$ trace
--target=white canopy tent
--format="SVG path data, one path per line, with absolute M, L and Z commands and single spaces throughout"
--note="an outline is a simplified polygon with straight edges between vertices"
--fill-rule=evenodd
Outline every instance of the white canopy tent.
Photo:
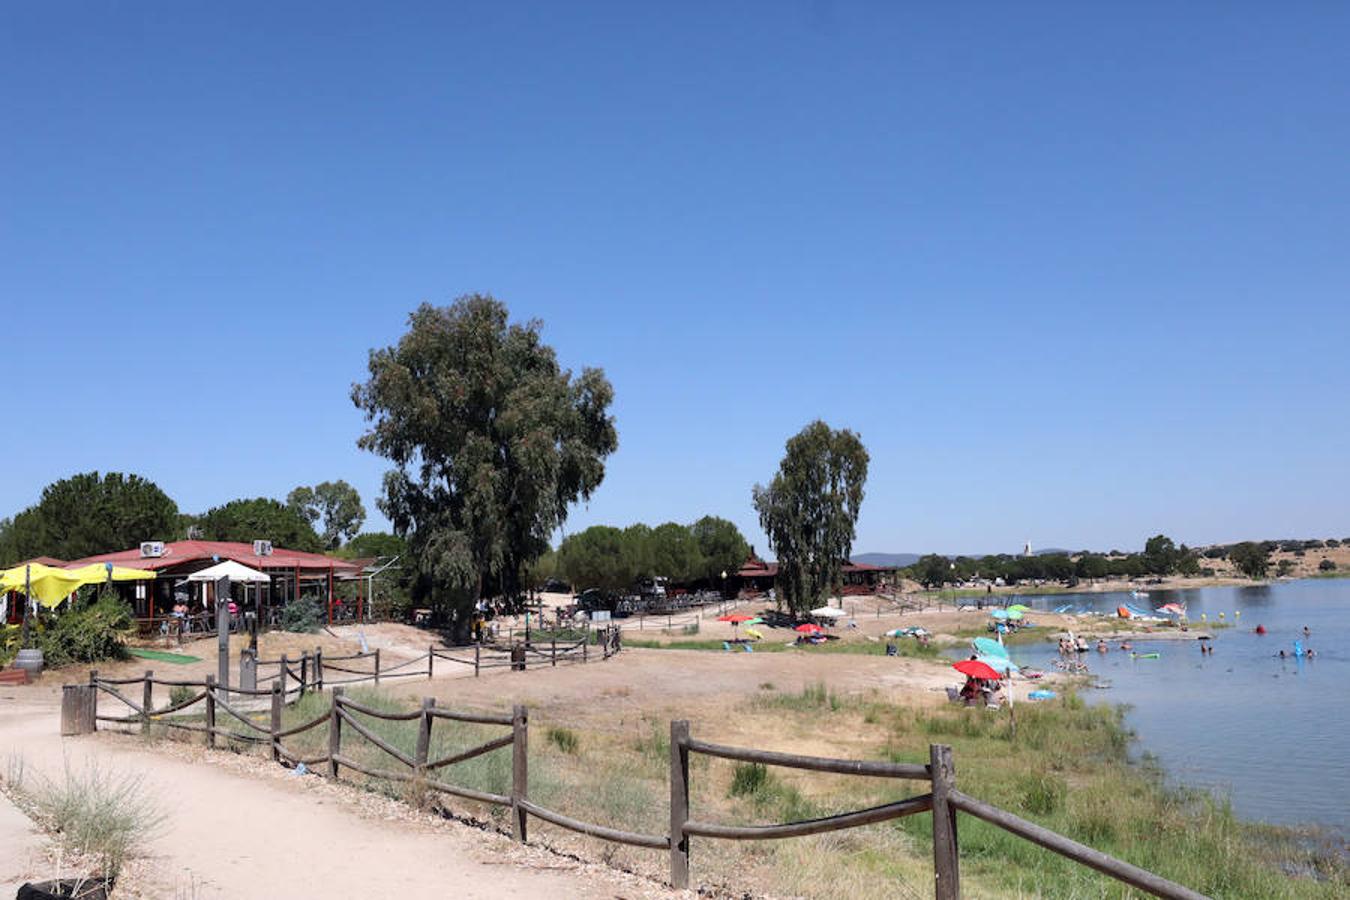
M 196 582 L 214 582 L 223 577 L 227 577 L 233 582 L 262 583 L 270 582 L 271 576 L 231 560 L 227 560 L 189 575 L 186 580 Z

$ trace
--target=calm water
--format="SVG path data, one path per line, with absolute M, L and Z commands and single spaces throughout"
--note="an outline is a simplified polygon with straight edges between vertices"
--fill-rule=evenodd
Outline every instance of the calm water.
M 1136 651 L 1162 653 L 1156 660 L 1134 660 L 1114 647 L 1107 655 L 1091 651 L 1083 656 L 1092 671 L 1113 686 L 1088 692 L 1089 700 L 1129 704 L 1128 723 L 1138 735 L 1138 748 L 1156 754 L 1169 776 L 1179 782 L 1228 794 L 1240 816 L 1281 824 L 1315 823 L 1350 836 L 1350 616 L 1350 579 L 1285 582 L 1264 586 L 1150 592 L 1149 599 L 1131 600 L 1128 594 L 1056 595 L 1018 600 L 1036 609 L 1052 609 L 1072 602 L 1077 610 L 1114 611 L 1123 601 L 1145 610 L 1172 601 L 1185 604 L 1194 627 L 1199 627 L 1202 613 L 1214 622 L 1222 612 L 1232 627 L 1213 630 L 1215 654 L 1202 657 L 1197 642 L 1135 641 Z M 1014 662 L 1046 668 L 1057 655 L 1052 644 L 1012 648 Z M 1305 644 L 1318 652 L 1312 660 L 1277 659 L 1279 648 L 1291 651 L 1306 624 L 1312 632 Z M 1253 633 L 1263 623 L 1269 633 L 1261 637 Z

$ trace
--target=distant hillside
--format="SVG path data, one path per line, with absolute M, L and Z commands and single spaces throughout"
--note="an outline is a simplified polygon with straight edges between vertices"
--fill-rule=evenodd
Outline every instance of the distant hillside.
M 852 556 L 853 563 L 881 566 L 887 566 L 906 567 L 918 561 L 920 554 L 908 553 L 865 553 Z

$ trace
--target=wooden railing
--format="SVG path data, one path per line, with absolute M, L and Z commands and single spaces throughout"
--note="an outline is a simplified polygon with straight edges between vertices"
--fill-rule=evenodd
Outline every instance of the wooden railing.
M 96 731 L 98 721 L 141 726 L 143 731 L 155 723 L 204 733 L 209 748 L 221 737 L 269 746 L 272 758 L 283 765 L 312 767 L 337 780 L 345 768 L 371 778 L 416 785 L 427 790 L 510 809 L 512 837 L 525 843 L 530 817 L 600 840 L 668 852 L 670 885 L 678 889 L 689 888 L 691 839 L 762 840 L 788 838 L 859 827 L 929 812 L 932 816 L 935 897 L 939 900 L 957 900 L 961 896 L 957 812 L 965 813 L 1154 896 L 1179 900 L 1204 900 L 1202 894 L 1082 844 L 958 791 L 951 747 L 931 744 L 929 763 L 893 763 L 808 756 L 723 745 L 692 738 L 688 721 L 670 722 L 669 830 L 665 835 L 638 833 L 576 819 L 529 800 L 527 708 L 516 704 L 510 714 L 447 710 L 437 707 L 433 698 L 424 698 L 419 709 L 401 713 L 377 709 L 348 698 L 341 687 L 332 688 L 330 707 L 312 720 L 282 729 L 284 697 L 279 680 L 267 691 L 242 692 L 218 687 L 212 678 L 196 683 L 154 680 L 148 671 L 143 679 L 102 680 L 93 672 L 88 685 L 66 685 L 62 721 L 63 735 Z M 877 806 L 800 821 L 757 825 L 722 824 L 693 816 L 690 803 L 690 754 L 700 754 L 734 761 L 854 776 L 923 782 L 928 791 Z M 431 777 L 431 773 L 510 746 L 513 757 L 510 794 L 489 793 Z M 434 724 L 437 719 L 510 728 L 509 733 L 436 759 L 429 759 Z M 367 720 L 417 723 L 411 754 L 375 732 Z M 286 738 L 327 726 L 327 753 L 306 757 L 284 745 Z M 155 684 L 202 688 L 189 699 L 154 711 L 150 695 Z M 225 695 L 270 696 L 267 726 L 251 718 L 256 712 L 239 708 Z M 344 752 L 343 740 L 349 730 L 379 751 L 382 766 Z M 132 709 L 133 715 L 98 716 L 98 693 L 111 694 Z M 177 723 L 167 717 L 199 704 L 205 703 L 205 724 Z M 139 704 L 118 691 L 119 686 L 143 684 L 143 701 Z M 248 731 L 219 727 L 216 718 L 221 711 L 243 725 Z

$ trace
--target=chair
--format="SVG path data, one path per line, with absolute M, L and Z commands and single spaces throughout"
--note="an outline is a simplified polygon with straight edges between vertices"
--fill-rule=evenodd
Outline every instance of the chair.
M 945 688 L 947 697 L 950 702 L 960 702 L 962 698 L 958 689 L 954 687 L 949 686 Z
M 747 644 L 742 645 L 744 649 L 744 652 L 749 653 L 753 653 L 753 647 L 749 643 L 745 643 Z
M 723 641 L 723 647 L 724 651 L 728 652 L 732 652 L 732 647 L 730 643 Z

